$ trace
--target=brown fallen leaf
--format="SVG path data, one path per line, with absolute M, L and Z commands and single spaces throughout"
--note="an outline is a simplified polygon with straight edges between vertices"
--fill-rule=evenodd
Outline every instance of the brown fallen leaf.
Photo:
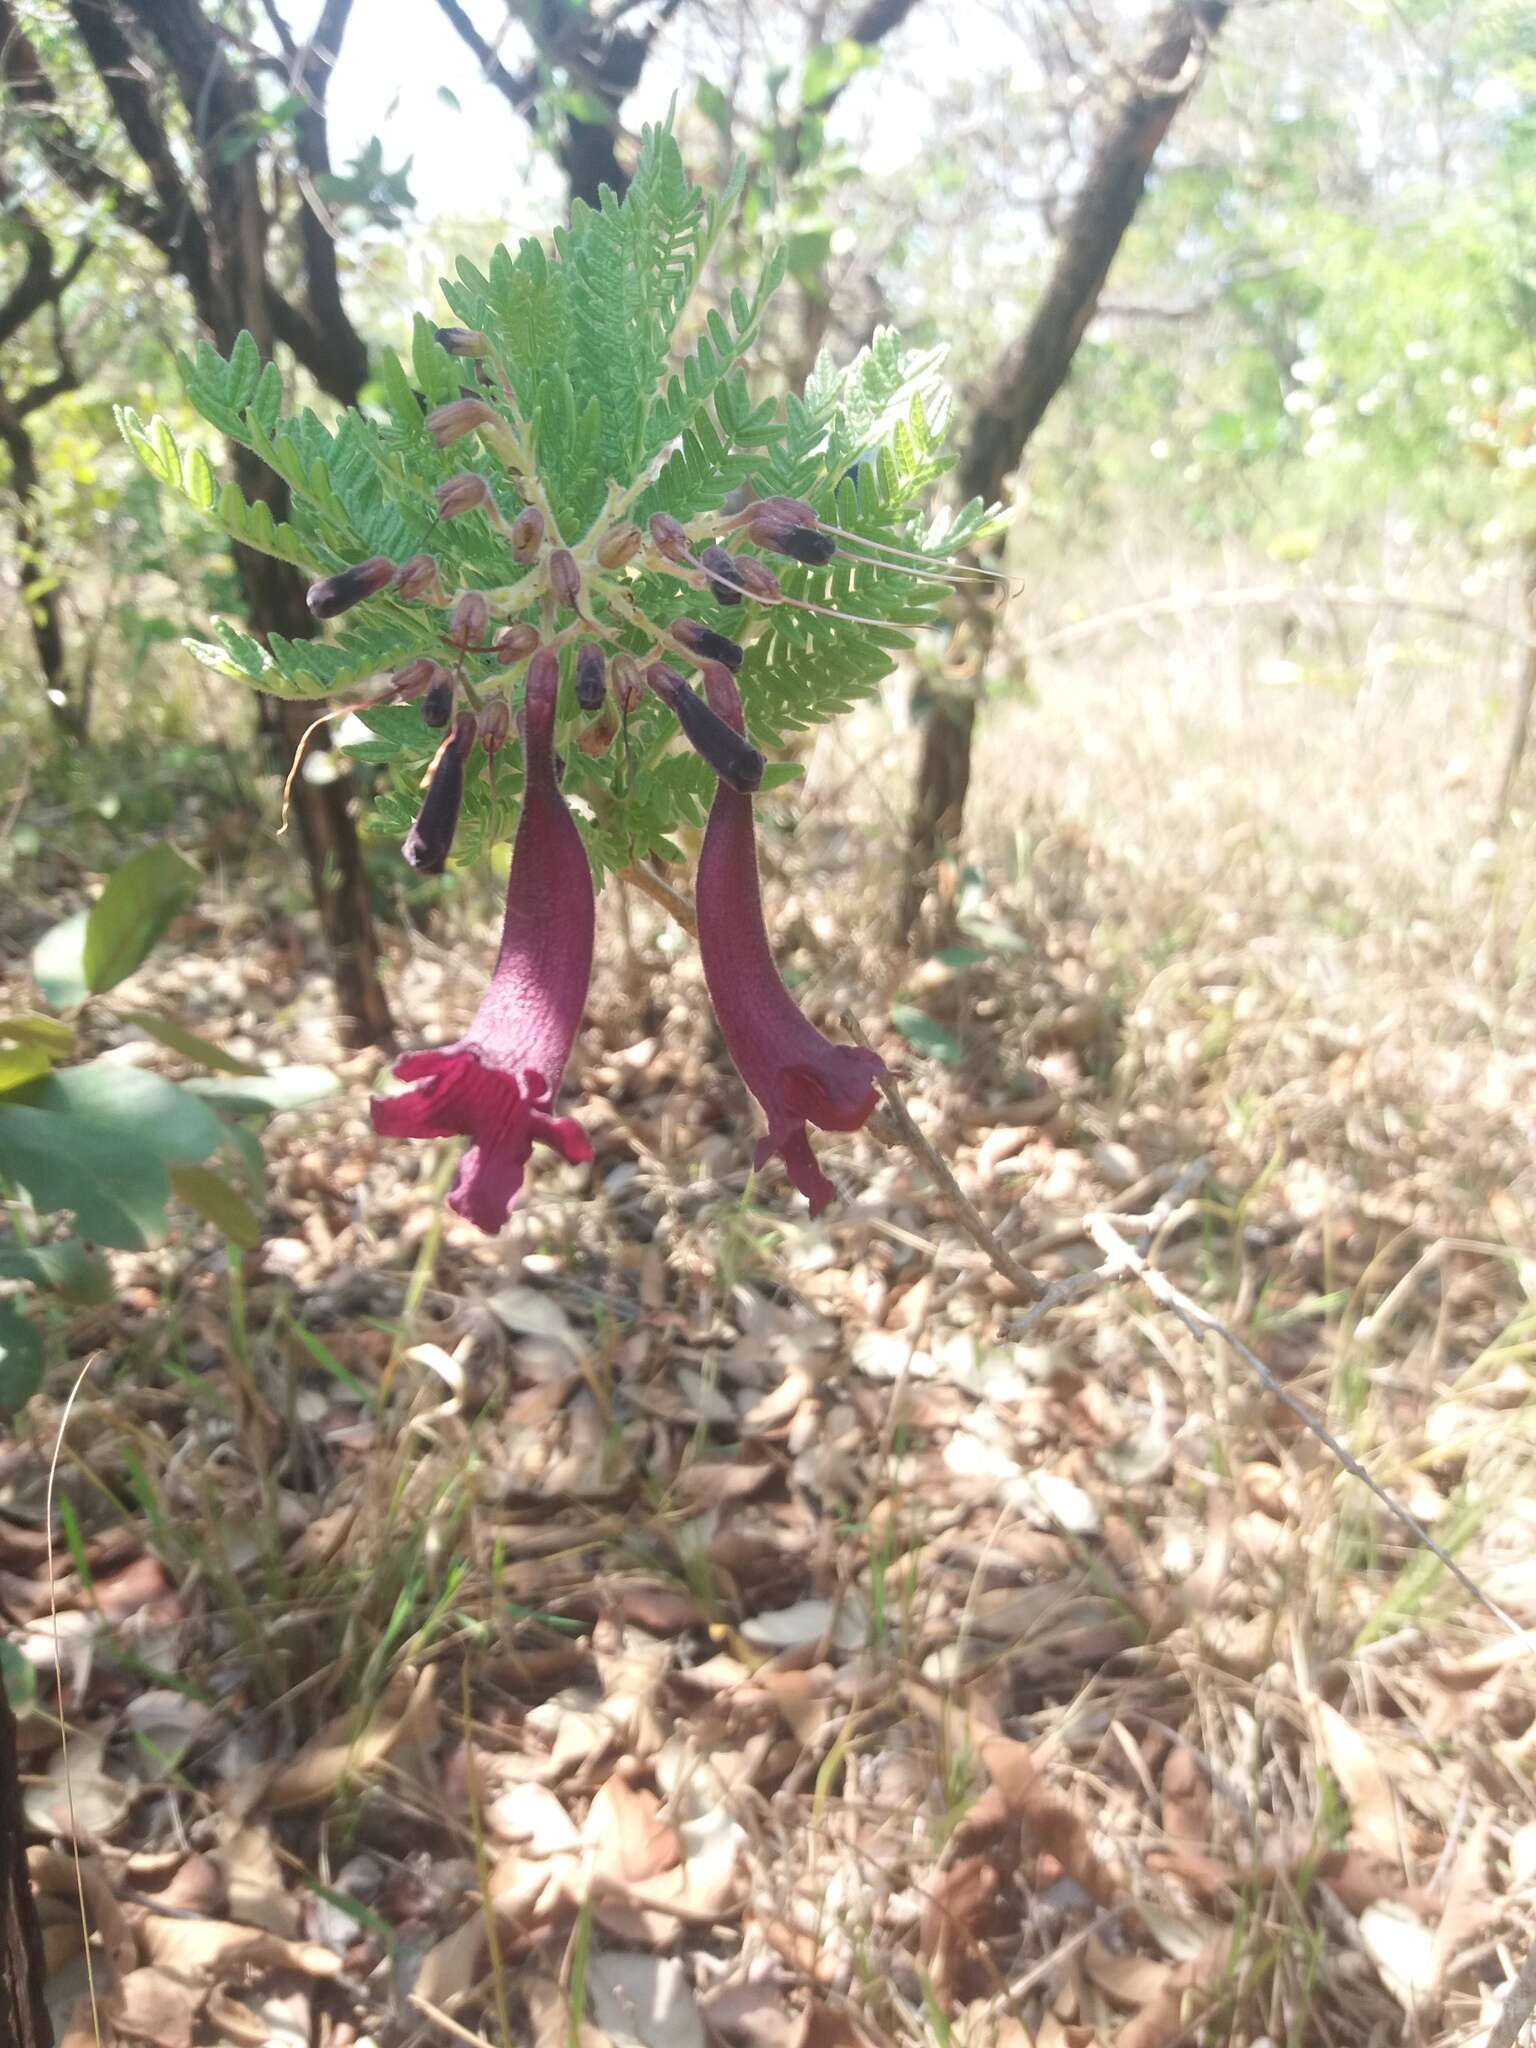
M 1351 1833 L 1362 1850 L 1388 1861 L 1401 1862 L 1402 1852 L 1392 1784 L 1368 1738 L 1338 1710 L 1314 1695 L 1306 1703 L 1315 1738 L 1349 1805 Z
M 418 1674 L 402 1672 L 386 1691 L 368 1727 L 359 1733 L 344 1716 L 333 1722 L 251 1796 L 246 1811 L 258 1804 L 268 1812 L 288 1812 L 331 1801 L 342 1784 L 353 1784 L 375 1771 L 399 1749 L 414 1744 L 428 1750 L 435 1744 L 437 1721 L 435 1698 L 436 1667 L 429 1665 Z
M 999 1735 L 983 1734 L 977 1744 L 977 1755 L 996 1787 L 1038 1847 L 1053 1856 L 1067 1874 L 1101 1905 L 1112 1905 L 1125 1895 L 1125 1873 L 1097 1853 L 1090 1841 L 1086 1823 L 1067 1798 L 1047 1784 L 1029 1745 Z
M 140 1947 L 151 1963 L 191 1983 L 225 1976 L 247 1967 L 288 1969 L 310 1977 L 334 1977 L 341 1972 L 341 1959 L 319 1944 L 287 1940 L 263 1930 L 220 1921 L 191 1921 L 161 1916 L 139 1907 L 130 1916 L 137 1930 Z
M 1083 1954 L 1084 1971 L 1087 1978 L 1117 2004 L 1133 2009 L 1144 2008 L 1161 1995 L 1171 1974 L 1178 1966 L 1167 1961 L 1130 1952 L 1113 1952 L 1097 1935 L 1090 1935 Z
M 1212 1815 L 1212 1794 L 1207 1774 L 1192 1749 L 1182 1742 L 1173 1745 L 1164 1764 L 1160 1788 L 1163 1832 L 1172 1840 L 1202 1847 L 1209 1841 Z
M 227 1917 L 233 1921 L 263 1929 L 284 1939 L 298 1936 L 302 1922 L 301 1902 L 285 1888 L 282 1869 L 271 1833 L 264 1825 L 253 1823 L 240 1828 L 212 1856 L 226 1887 Z
M 112 1996 L 109 2009 L 114 2026 L 123 2041 L 145 2044 L 145 2048 L 192 2048 L 194 2028 L 203 2003 L 203 1996 L 160 1969 L 145 1967 L 132 1970 L 123 1976 Z
M 41 1897 L 65 1901 L 77 1920 L 82 1904 L 87 1925 L 99 1938 L 113 1972 L 122 1975 L 135 1969 L 140 1959 L 135 1939 L 107 1874 L 97 1857 L 81 1857 L 79 1861 L 65 1852 L 35 1846 L 27 1851 L 26 1863 L 29 1877 Z
M 1151 2000 L 1122 2027 L 1116 2036 L 1114 2048 L 1172 2048 L 1173 2043 L 1189 2039 L 1189 2021 L 1224 1974 L 1233 1948 L 1233 1937 L 1227 1933 L 1212 1941 L 1192 1961 L 1169 1968 L 1168 1975 Z
M 800 2029 L 794 2040 L 794 2048 L 871 2048 L 870 2037 L 845 2010 L 829 2006 L 813 1997 L 802 2015 Z

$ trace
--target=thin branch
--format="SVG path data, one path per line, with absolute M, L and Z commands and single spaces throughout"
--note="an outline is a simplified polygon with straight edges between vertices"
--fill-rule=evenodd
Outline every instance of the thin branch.
M 1115 627 L 1151 617 L 1204 610 L 1226 610 L 1297 602 L 1309 598 L 1337 605 L 1402 611 L 1436 617 L 1536 650 L 1536 635 L 1462 606 L 1358 584 L 1328 585 L 1273 584 L 1187 595 L 1172 594 L 1115 607 L 1027 641 L 1025 652 L 1031 656 L 1072 645 Z
M 619 880 L 650 898 L 668 912 L 690 937 L 697 939 L 696 915 L 692 903 L 642 864 L 638 863 L 615 872 Z
M 1496 2022 L 1487 2038 L 1486 2048 L 1515 2048 L 1520 2035 L 1536 2006 L 1536 1943 L 1533 1943 L 1515 1981 L 1506 1994 Z
M 951 1169 L 909 1114 L 895 1080 L 886 1073 L 876 1083 L 901 1137 L 951 1203 L 959 1222 L 993 1267 L 1024 1301 L 1040 1302 L 1048 1291 L 1036 1277 L 1023 1268 L 1001 1243 L 959 1185 Z M 846 1010 L 843 1014 L 844 1029 L 865 1049 L 874 1050 L 856 1017 Z

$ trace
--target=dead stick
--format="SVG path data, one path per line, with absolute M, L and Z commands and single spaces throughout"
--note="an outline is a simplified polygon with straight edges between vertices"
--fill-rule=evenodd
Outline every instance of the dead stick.
M 895 1080 L 885 1073 L 875 1082 L 903 1139 L 951 1203 L 962 1226 L 994 1268 L 1026 1302 L 1038 1301 L 1045 1292 L 1044 1286 L 1005 1249 L 959 1185 L 953 1173 L 908 1112 Z M 846 1010 L 843 1014 L 844 1029 L 866 1050 L 874 1050 L 857 1019 Z
M 640 863 L 617 871 L 618 879 L 646 895 L 668 912 L 691 937 L 697 938 L 697 926 L 694 905 Z

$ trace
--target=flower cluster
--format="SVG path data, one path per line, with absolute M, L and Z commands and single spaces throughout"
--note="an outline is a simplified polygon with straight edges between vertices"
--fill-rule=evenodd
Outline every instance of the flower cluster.
M 474 468 L 434 486 L 439 518 L 485 520 L 510 556 L 507 588 L 443 590 L 439 562 L 424 552 L 398 563 L 377 555 L 312 584 L 308 602 L 317 619 L 333 619 L 373 596 L 438 608 L 440 654 L 415 658 L 393 674 L 386 700 L 418 699 L 424 724 L 445 732 L 402 852 L 423 873 L 445 868 L 477 750 L 492 758 L 516 731 L 523 763 L 523 801 L 513 847 L 501 944 L 488 989 L 468 1030 L 456 1044 L 405 1054 L 393 1069 L 403 1087 L 372 1102 L 374 1128 L 387 1137 L 469 1137 L 450 1204 L 488 1234 L 503 1228 L 536 1140 L 576 1163 L 592 1157 L 586 1133 L 555 1107 L 584 1007 L 593 958 L 594 885 L 581 835 L 562 794 L 556 731 L 588 753 L 606 748 L 648 691 L 675 716 L 681 735 L 713 771 L 717 784 L 696 876 L 697 929 L 705 979 L 728 1051 L 768 1120 L 755 1164 L 777 1155 L 816 1216 L 834 1194 L 811 1149 L 806 1126 L 852 1132 L 871 1115 L 883 1066 L 874 1052 L 828 1041 L 799 1010 L 773 966 L 759 890 L 752 797 L 764 781 L 765 757 L 749 738 L 737 678 L 744 652 L 738 640 L 687 615 L 656 623 L 642 609 L 643 578 L 660 574 L 709 594 L 719 606 L 818 604 L 785 594 L 764 553 L 819 567 L 855 538 L 825 525 L 808 503 L 779 496 L 686 523 L 658 512 L 643 527 L 625 516 L 641 486 L 615 492 L 586 535 L 565 539 L 516 424 L 487 399 L 467 394 L 429 413 L 425 429 L 441 449 L 473 436 L 508 472 L 503 489 Z M 507 685 L 488 687 L 482 662 L 526 674 L 515 719 Z M 452 352 L 473 358 L 479 337 L 452 330 Z M 575 710 L 561 718 L 563 669 Z

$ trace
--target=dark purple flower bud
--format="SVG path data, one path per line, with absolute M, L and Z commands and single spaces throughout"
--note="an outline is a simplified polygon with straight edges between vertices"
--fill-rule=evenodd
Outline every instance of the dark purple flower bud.
M 510 549 L 515 560 L 524 565 L 531 564 L 536 558 L 543 543 L 545 524 L 543 513 L 531 506 L 524 509 L 513 522 L 510 537 Z
M 470 396 L 455 399 L 436 408 L 427 415 L 423 423 L 426 431 L 440 449 L 483 427 L 501 427 L 503 423 L 491 406 L 482 399 Z
M 789 522 L 770 515 L 755 519 L 746 527 L 747 535 L 756 545 L 811 566 L 822 566 L 836 555 L 838 545 L 833 537 L 814 528 Z
M 731 788 L 743 794 L 752 794 L 760 786 L 765 768 L 764 755 L 715 714 L 676 671 L 659 662 L 651 664 L 645 671 L 646 682 L 676 715 L 690 744 Z
M 746 592 L 755 599 L 768 603 L 777 602 L 783 595 L 778 577 L 766 564 L 751 556 L 731 556 L 733 580 L 745 587 Z
M 458 648 L 465 649 L 482 644 L 489 629 L 489 607 L 486 597 L 478 591 L 462 591 L 456 599 L 450 613 L 449 638 Z
M 819 516 L 814 507 L 807 502 L 783 496 L 773 496 L 750 503 L 725 523 L 729 526 L 743 526 L 760 519 L 771 519 L 794 525 L 814 527 L 819 526 Z
M 424 800 L 402 848 L 405 861 L 421 874 L 442 874 L 455 836 L 464 791 L 465 767 L 476 738 L 476 720 L 473 712 L 460 712 L 452 734 L 442 748 L 433 767 Z
M 474 511 L 495 510 L 495 501 L 487 481 L 476 472 L 462 472 L 435 487 L 434 493 L 441 517 L 453 519 Z
M 515 666 L 535 653 L 539 645 L 539 630 L 529 622 L 510 625 L 498 631 L 492 644 L 498 662 L 505 667 Z
M 685 528 L 672 516 L 658 512 L 650 516 L 649 529 L 652 543 L 664 557 L 675 562 L 686 562 L 689 553 L 688 536 Z
M 598 545 L 596 553 L 598 563 L 602 568 L 612 570 L 623 566 L 633 559 L 643 543 L 643 536 L 638 526 L 629 521 L 611 528 Z
M 637 708 L 643 695 L 643 682 L 639 664 L 632 655 L 622 652 L 613 657 L 609 666 L 609 674 L 614 697 L 621 710 L 627 715 Z
M 316 619 L 327 620 L 336 617 L 385 588 L 394 577 L 396 565 L 388 557 L 376 556 L 310 585 L 306 595 L 307 606 Z
M 575 673 L 575 693 L 578 705 L 584 711 L 590 713 L 600 709 L 606 694 L 605 660 L 602 649 L 596 642 L 588 640 L 581 643 L 577 651 Z
M 719 662 L 734 673 L 739 670 L 743 659 L 743 650 L 735 641 L 691 618 L 679 617 L 672 622 L 668 632 L 676 644 L 699 659 Z
M 446 669 L 438 668 L 437 673 L 428 685 L 422 700 L 422 720 L 429 728 L 440 729 L 447 726 L 452 716 L 456 691 L 455 679 Z
M 404 600 L 414 600 L 426 597 L 436 598 L 441 594 L 437 563 L 429 553 L 419 553 L 410 557 L 399 565 L 394 575 L 394 588 L 397 595 Z
M 709 576 L 708 588 L 715 601 L 721 605 L 732 606 L 742 602 L 745 592 L 737 572 L 736 559 L 716 543 L 704 549 L 698 560 Z
M 394 672 L 392 679 L 392 695 L 399 697 L 412 697 L 441 679 L 451 681 L 442 665 L 430 658 L 422 656 L 414 659 Z
M 459 327 L 444 327 L 435 330 L 434 337 L 439 345 L 450 355 L 461 358 L 481 359 L 487 354 L 487 338 L 483 332 Z
M 511 711 L 509 702 L 504 695 L 496 694 L 488 698 L 481 710 L 478 725 L 479 740 L 487 755 L 494 755 L 505 744 L 511 730 Z
M 558 603 L 567 608 L 576 608 L 581 592 L 581 575 L 574 556 L 569 549 L 559 548 L 551 552 L 548 564 L 549 586 Z

